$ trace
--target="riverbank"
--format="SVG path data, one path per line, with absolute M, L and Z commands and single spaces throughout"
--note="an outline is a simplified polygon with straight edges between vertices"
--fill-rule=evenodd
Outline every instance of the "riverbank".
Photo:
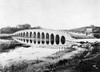
M 83 71 L 88 72 L 88 71 L 90 72 L 94 72 L 92 71 L 96 72 L 99 71 L 99 62 L 100 64 L 99 60 L 100 58 L 99 51 L 97 50 L 93 50 L 93 51 L 91 52 L 90 53 L 90 48 L 87 48 L 91 45 L 89 44 L 90 45 L 86 44 L 83 44 L 82 47 L 75 45 L 77 46 L 74 46 L 70 47 L 63 51 L 60 51 L 56 49 L 50 49 L 46 48 L 48 49 L 41 48 L 27 47 L 23 47 L 23 45 L 18 45 L 17 42 L 16 42 L 12 40 L 2 40 L 4 39 L 0 40 L 0 46 L 1 50 L 0 51 L 1 51 L 0 56 L 0 68 L 1 72 L 85 72 Z M 98 48 L 97 49 L 100 47 L 97 48 L 97 45 L 94 47 L 96 48 L 94 49 Z M 5 53 L 4 51 L 5 49 Z M 92 52 L 95 51 L 94 52 L 94 53 Z

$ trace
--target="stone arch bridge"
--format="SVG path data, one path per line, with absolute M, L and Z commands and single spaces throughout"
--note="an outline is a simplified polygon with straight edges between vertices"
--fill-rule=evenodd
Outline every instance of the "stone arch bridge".
M 29 29 L 27 30 L 23 30 L 16 32 L 12 35 L 13 39 L 23 44 L 24 44 L 36 47 L 46 48 L 50 48 L 55 49 L 53 48 L 60 49 L 65 49 L 67 45 L 68 46 L 69 45 L 68 40 L 69 42 L 71 38 L 72 39 L 69 34 L 64 31 L 56 30 L 42 29 Z

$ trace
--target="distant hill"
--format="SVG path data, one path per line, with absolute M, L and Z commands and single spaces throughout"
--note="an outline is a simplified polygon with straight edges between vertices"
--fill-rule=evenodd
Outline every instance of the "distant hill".
M 93 37 L 100 38 L 100 27 L 98 26 L 91 25 L 91 26 L 82 27 L 73 29 L 67 30 L 68 31 L 72 32 L 85 33 L 90 34 L 91 33 L 95 36 Z
M 87 29 L 91 29 L 90 28 L 92 29 L 96 26 L 91 25 L 91 26 L 82 27 L 73 29 L 67 30 L 73 32 L 78 32 L 85 33 Z
M 98 26 L 91 25 L 91 26 L 82 27 L 73 29 L 68 30 L 68 31 L 75 32 L 82 32 L 80 33 L 84 32 L 83 33 L 87 32 L 89 32 L 87 31 L 91 29 L 92 33 L 100 33 L 100 27 Z

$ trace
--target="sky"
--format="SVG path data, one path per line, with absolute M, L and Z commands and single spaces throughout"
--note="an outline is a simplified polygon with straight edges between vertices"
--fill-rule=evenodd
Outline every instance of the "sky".
M 100 26 L 100 0 L 0 0 L 0 28 L 4 27 L 9 26 L 13 27 L 19 24 L 24 24 L 28 23 L 29 24 L 33 27 L 36 26 L 40 26 L 47 29 L 70 29 L 82 27 L 87 26 L 93 25 L 98 26 Z

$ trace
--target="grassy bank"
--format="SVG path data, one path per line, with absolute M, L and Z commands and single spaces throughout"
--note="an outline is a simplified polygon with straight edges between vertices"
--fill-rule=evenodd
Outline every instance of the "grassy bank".
M 21 46 L 23 45 L 13 40 L 10 40 L 0 39 L 0 52 L 6 51 L 11 49 L 15 49 L 16 46 Z
M 72 48 L 68 50 L 61 51 L 53 54 L 47 57 L 41 59 L 33 60 L 25 60 L 17 62 L 13 62 L 10 66 L 7 67 L 6 65 L 3 69 L 0 70 L 3 72 L 99 72 L 100 70 L 99 71 L 100 67 L 99 67 L 100 65 L 100 61 L 97 59 L 100 59 L 100 56 L 98 52 L 96 52 L 95 53 L 96 54 L 91 54 L 94 53 L 94 52 L 90 52 L 92 53 L 89 55 L 87 57 L 88 49 L 85 50 L 83 47 L 82 49 L 79 47 L 76 48 L 74 48 L 76 49 Z M 96 64 L 97 68 L 95 66 Z
M 99 68 L 100 64 L 100 61 L 90 60 L 82 61 L 79 56 L 76 56 L 71 59 L 66 59 L 60 60 L 55 63 L 52 63 L 44 61 L 39 60 L 33 61 L 29 61 L 31 62 L 26 61 L 20 62 L 15 65 L 14 64 L 9 67 L 5 67 L 2 71 L 5 72 L 9 71 L 7 72 L 99 72 L 100 70 L 100 66 Z M 96 64 L 99 65 L 97 67 L 99 69 L 96 69 L 96 67 L 93 66 Z M 100 57 L 99 55 L 98 57 Z
M 70 54 L 70 50 L 66 50 L 68 51 L 62 51 L 58 53 L 57 54 L 61 54 L 61 56 L 63 52 L 64 53 L 63 56 L 59 57 L 59 55 L 56 56 L 56 53 L 55 54 L 54 53 L 52 57 L 52 54 L 50 58 L 50 56 L 48 57 L 46 57 L 42 59 L 33 60 L 29 61 L 20 61 L 16 63 L 15 61 L 11 66 L 7 67 L 3 67 L 5 68 L 1 71 L 5 72 L 9 71 L 7 72 L 66 72 L 64 71 L 69 72 L 77 72 L 74 67 L 75 67 L 79 64 L 80 60 L 79 61 L 77 54 L 76 56 L 72 55 L 74 57 L 68 57 L 70 58 L 64 57 L 64 58 L 62 57 L 67 55 L 66 52 L 69 52 Z

